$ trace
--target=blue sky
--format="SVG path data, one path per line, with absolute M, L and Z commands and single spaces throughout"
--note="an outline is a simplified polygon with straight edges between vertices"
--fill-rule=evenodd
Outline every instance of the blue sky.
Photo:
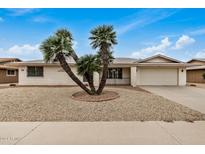
M 59 28 L 67 28 L 72 32 L 74 39 L 74 48 L 79 55 L 94 53 L 96 52 L 90 48 L 88 37 L 90 36 L 90 30 L 98 25 L 105 24 L 113 25 L 117 33 L 118 44 L 114 48 L 114 57 L 124 57 L 143 58 L 157 54 L 163 54 L 185 61 L 194 58 L 205 58 L 205 9 L 0 9 L 0 57 L 17 57 L 24 60 L 37 59 L 42 59 L 42 54 L 38 49 L 41 42 L 53 33 Z

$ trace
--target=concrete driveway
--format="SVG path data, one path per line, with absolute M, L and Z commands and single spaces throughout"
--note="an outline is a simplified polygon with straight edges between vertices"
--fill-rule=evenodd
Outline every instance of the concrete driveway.
M 168 86 L 144 86 L 140 87 L 155 94 L 159 95 L 168 99 L 176 102 L 191 108 L 199 111 L 203 113 L 205 113 L 205 90 L 204 88 L 190 87 L 186 86 L 182 87 Z

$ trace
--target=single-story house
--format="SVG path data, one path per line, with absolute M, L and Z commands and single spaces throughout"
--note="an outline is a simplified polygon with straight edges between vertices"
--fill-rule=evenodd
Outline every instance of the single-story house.
M 134 86 L 141 85 L 169 85 L 182 86 L 186 85 L 186 70 L 187 64 L 178 60 L 162 55 L 157 55 L 144 59 L 121 58 L 116 58 L 109 66 L 107 81 L 107 84 L 116 85 L 130 85 Z M 42 60 L 36 60 L 32 61 L 17 62 L 13 63 L 13 66 L 18 67 L 19 75 L 19 85 L 76 85 L 68 75 L 64 71 L 60 66 L 58 62 L 50 63 L 46 63 Z M 72 58 L 68 58 L 67 61 L 75 74 L 77 75 L 77 71 L 74 60 Z M 101 74 L 94 73 L 94 81 L 96 85 L 99 83 Z M 86 82 L 82 76 L 79 76 L 80 80 L 86 83 Z
M 9 83 L 17 83 L 18 81 L 18 69 L 17 67 L 9 66 L 8 67 L 9 63 L 16 62 L 20 62 L 21 60 L 17 58 L 0 58 L 0 84 Z
M 193 64 L 195 66 L 189 67 L 187 69 L 187 82 L 196 83 L 205 83 L 205 78 L 204 80 L 203 74 L 205 74 L 205 59 L 193 59 L 187 62 L 189 64 Z

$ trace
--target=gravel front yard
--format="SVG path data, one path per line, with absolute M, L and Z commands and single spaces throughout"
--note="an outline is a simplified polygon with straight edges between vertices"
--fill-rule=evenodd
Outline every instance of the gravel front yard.
M 76 87 L 65 87 L 61 88 L 41 87 L 20 87 L 16 88 L 12 88 L 0 89 L 0 121 L 162 121 L 160 120 L 169 121 L 186 121 L 205 120 L 205 115 L 197 111 L 193 110 L 189 108 L 150 93 L 139 91 L 127 89 L 119 88 L 107 88 L 107 90 L 112 90 L 120 94 L 120 98 L 114 100 L 103 102 L 85 102 L 73 100 L 71 97 L 72 93 L 79 91 L 80 89 Z

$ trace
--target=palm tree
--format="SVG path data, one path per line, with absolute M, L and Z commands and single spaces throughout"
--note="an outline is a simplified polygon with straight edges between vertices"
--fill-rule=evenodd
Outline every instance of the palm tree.
M 93 94 L 76 76 L 72 71 L 70 67 L 66 61 L 65 57 L 68 56 L 72 56 L 77 62 L 78 58 L 74 51 L 72 47 L 73 43 L 72 44 L 73 39 L 71 33 L 65 29 L 59 29 L 55 34 L 44 41 L 42 43 L 40 47 L 40 49 L 42 52 L 44 56 L 45 61 L 47 62 L 57 60 L 59 61 L 61 66 L 64 70 L 76 84 L 77 84 L 90 95 Z
M 92 85 L 92 88 L 90 85 L 91 90 L 93 94 L 96 94 L 96 91 L 94 85 L 94 81 L 93 76 L 94 72 L 96 72 L 100 73 L 101 69 L 101 62 L 97 55 L 87 55 L 80 57 L 78 61 L 77 62 L 77 71 L 79 75 L 86 76 L 84 75 L 89 74 L 89 79 Z
M 113 30 L 113 26 L 108 26 L 104 25 L 98 27 L 91 31 L 92 36 L 90 37 L 91 41 L 92 48 L 97 49 L 99 49 L 99 52 L 95 55 L 86 55 L 82 57 L 79 58 L 72 47 L 73 43 L 72 44 L 73 39 L 71 34 L 68 30 L 64 29 L 59 30 L 53 35 L 41 43 L 40 49 L 42 52 L 44 56 L 45 61 L 48 62 L 54 62 L 52 61 L 57 60 L 59 61 L 61 66 L 64 70 L 70 77 L 78 85 L 90 95 L 101 94 L 106 83 L 108 67 L 108 65 L 112 60 L 113 58 L 111 50 L 113 45 L 117 43 L 116 38 L 116 34 Z M 72 71 L 70 67 L 66 61 L 66 57 L 70 57 L 69 56 L 73 58 L 77 64 L 78 74 L 82 75 L 87 79 L 90 89 L 85 86 Z M 102 77 L 97 92 L 94 85 L 93 73 L 95 72 L 99 72 L 99 74 L 102 69 Z M 102 64 L 103 66 L 101 70 L 101 68 Z
M 91 37 L 89 38 L 91 41 L 91 43 L 90 43 L 93 49 L 98 49 L 99 51 L 99 55 L 103 66 L 102 71 L 102 75 L 101 80 L 99 86 L 97 90 L 97 94 L 101 94 L 105 86 L 107 77 L 108 67 L 110 61 L 110 57 L 113 57 L 109 55 L 113 54 L 112 53 L 111 50 L 113 45 L 117 44 L 116 36 L 116 32 L 114 31 L 113 26 L 112 26 L 103 25 L 96 28 L 91 31 Z

